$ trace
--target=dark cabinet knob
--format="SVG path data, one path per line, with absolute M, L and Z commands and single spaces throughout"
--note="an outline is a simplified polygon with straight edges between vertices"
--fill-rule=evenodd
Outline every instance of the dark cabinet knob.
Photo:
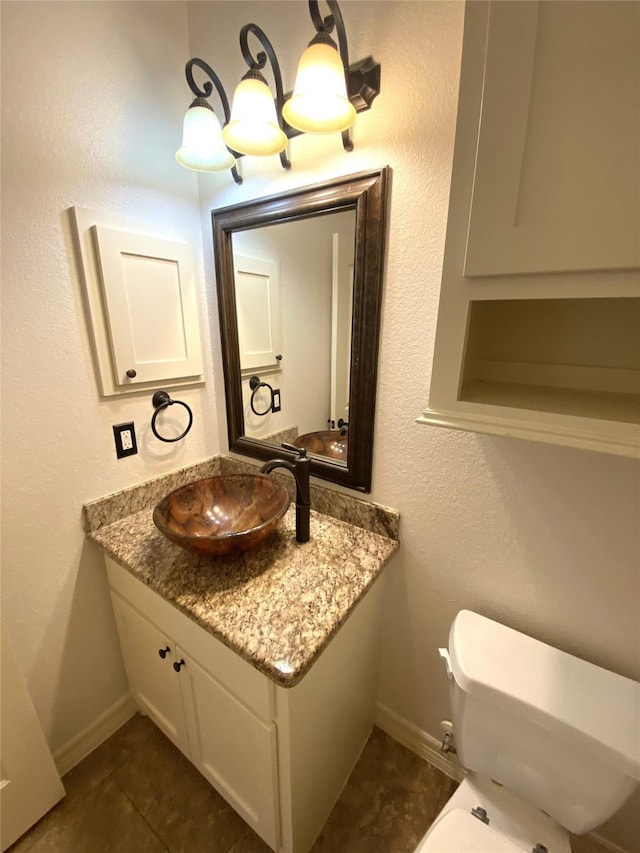
M 136 377 L 137 373 L 136 369 L 131 368 L 133 369 L 128 369 L 126 372 L 126 376 L 131 379 Z
M 185 663 L 184 659 L 182 659 L 178 662 L 173 662 L 173 667 L 176 672 L 180 672 L 181 668 Z
M 170 651 L 170 647 L 167 645 L 164 649 L 159 649 L 158 653 L 161 658 L 165 659 L 167 655 Z

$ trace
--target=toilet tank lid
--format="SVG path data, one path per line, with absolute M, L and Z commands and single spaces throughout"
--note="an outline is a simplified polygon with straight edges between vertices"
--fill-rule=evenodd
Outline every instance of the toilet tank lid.
M 463 610 L 457 614 L 450 629 L 449 646 L 452 673 L 458 685 L 468 693 L 484 698 L 530 719 L 543 727 L 573 741 L 579 741 L 584 748 L 618 770 L 640 781 L 640 684 L 569 654 L 471 611 Z

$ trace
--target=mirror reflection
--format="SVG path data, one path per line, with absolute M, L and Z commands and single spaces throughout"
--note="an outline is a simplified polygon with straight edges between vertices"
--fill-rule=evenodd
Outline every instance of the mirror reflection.
M 232 233 L 232 243 L 245 435 L 275 444 L 287 443 L 306 448 L 309 454 L 327 457 L 342 465 L 347 463 L 348 441 L 355 230 L 355 209 Z M 278 398 L 275 406 L 271 403 L 274 391 Z
M 230 450 L 262 460 L 296 458 L 295 444 L 308 449 L 311 475 L 366 492 L 371 490 L 378 350 L 390 168 L 386 167 L 252 201 L 247 201 L 212 211 L 214 254 Z

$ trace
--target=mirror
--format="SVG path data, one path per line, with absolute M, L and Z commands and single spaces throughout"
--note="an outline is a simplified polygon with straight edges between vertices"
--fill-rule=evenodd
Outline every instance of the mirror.
M 232 451 L 265 460 L 276 456 L 291 457 L 294 452 L 281 449 L 282 442 L 306 448 L 311 460 L 311 474 L 367 493 L 371 486 L 377 364 L 386 228 L 386 213 L 390 168 L 378 170 L 212 211 L 214 250 L 226 394 L 229 446 Z

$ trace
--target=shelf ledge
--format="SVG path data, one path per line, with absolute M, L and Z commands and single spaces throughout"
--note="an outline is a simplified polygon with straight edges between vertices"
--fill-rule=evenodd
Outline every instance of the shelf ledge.
M 509 418 L 491 415 L 428 408 L 416 419 L 416 423 L 458 430 L 522 439 L 635 458 L 640 458 L 640 427 L 631 424 L 624 435 L 613 436 L 582 431 L 568 425 L 535 422 L 519 423 Z

